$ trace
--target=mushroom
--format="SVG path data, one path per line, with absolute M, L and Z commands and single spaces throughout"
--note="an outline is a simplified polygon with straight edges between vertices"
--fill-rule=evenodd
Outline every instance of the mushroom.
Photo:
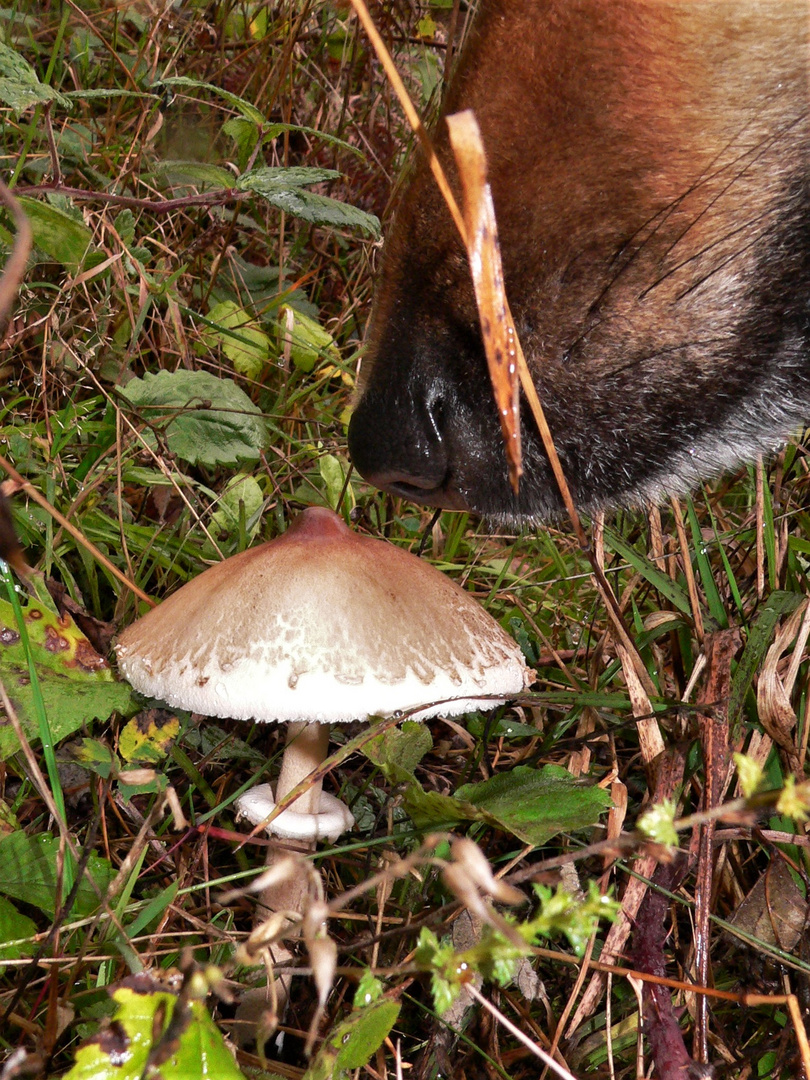
M 288 736 L 274 801 L 271 785 L 258 785 L 237 800 L 237 810 L 255 824 L 265 821 L 278 802 L 321 764 L 327 754 L 329 723 L 411 711 L 417 720 L 493 707 L 523 690 L 531 679 L 518 646 L 465 591 L 429 564 L 391 544 L 355 534 L 333 511 L 312 506 L 301 514 L 281 537 L 228 559 L 206 570 L 122 633 L 117 648 L 119 669 L 137 690 L 181 708 L 212 715 L 288 723 Z M 302 840 L 311 851 L 319 837 L 333 840 L 354 823 L 350 811 L 316 782 L 266 826 L 270 834 Z M 281 912 L 302 912 L 309 884 L 305 874 L 268 884 L 259 896 L 262 907 Z M 246 992 L 236 1018 L 251 1031 L 267 1003 L 263 990 Z M 288 995 L 289 977 L 269 982 L 274 1014 Z M 287 963 L 292 953 L 278 941 L 268 949 L 274 964 Z M 267 863 L 283 870 L 271 848 Z
M 493 707 L 521 691 L 528 683 L 527 667 L 517 645 L 468 593 L 436 569 L 392 544 L 353 533 L 338 515 L 322 507 L 309 507 L 277 539 L 241 553 L 206 570 L 122 633 L 117 646 L 119 669 L 137 690 L 175 706 L 209 715 L 289 723 L 289 731 L 275 798 L 279 802 L 323 761 L 327 754 L 329 723 L 415 710 L 417 720 Z M 348 808 L 315 784 L 269 824 L 268 831 L 287 839 L 335 839 L 354 823 Z M 271 813 L 275 804 L 270 785 L 260 785 L 239 799 L 238 810 L 256 825 Z

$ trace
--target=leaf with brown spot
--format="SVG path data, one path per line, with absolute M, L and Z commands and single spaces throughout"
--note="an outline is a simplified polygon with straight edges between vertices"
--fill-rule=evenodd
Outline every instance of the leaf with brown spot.
M 177 995 L 161 989 L 151 980 L 152 988 L 142 982 L 134 984 L 128 979 L 112 993 L 117 1007 L 114 1020 L 101 1034 L 83 1045 L 76 1051 L 76 1063 L 63 1080 L 138 1080 L 142 1075 L 160 1076 L 165 1080 L 245 1080 L 202 1001 L 181 1002 Z
M 132 710 L 132 693 L 128 685 L 117 681 L 104 658 L 98 655 L 67 612 L 60 616 L 32 598 L 23 611 L 33 662 L 55 744 L 96 718 L 105 720 L 115 711 L 127 713 Z M 0 675 L 27 737 L 33 744 L 39 739 L 39 729 L 34 704 L 34 693 L 25 650 L 11 605 L 0 599 Z M 19 743 L 7 718 L 0 711 L 0 761 L 19 751 Z
M 163 760 L 168 753 L 172 743 L 179 733 L 179 720 L 175 715 L 165 710 L 149 709 L 141 712 L 126 724 L 119 739 L 119 750 L 123 758 L 129 762 L 133 761 L 155 763 Z

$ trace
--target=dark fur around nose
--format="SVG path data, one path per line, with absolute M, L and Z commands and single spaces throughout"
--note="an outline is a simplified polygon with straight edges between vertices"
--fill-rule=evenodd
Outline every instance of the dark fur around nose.
M 478 21 L 449 88 L 445 111 L 474 108 L 483 133 L 503 253 L 505 282 L 517 327 L 574 499 L 586 510 L 653 501 L 776 448 L 810 414 L 810 190 L 806 5 L 803 0 L 780 0 L 777 13 L 751 0 L 728 4 L 651 4 L 641 0 L 482 0 Z M 530 415 L 523 408 L 524 474 L 518 499 L 511 492 L 466 263 L 453 226 L 423 162 L 414 169 L 389 231 L 369 332 L 361 389 L 349 431 L 350 452 L 361 475 L 382 488 L 437 507 L 466 508 L 500 520 L 539 520 L 559 512 L 560 501 Z M 437 151 L 449 175 L 454 170 L 442 122 L 436 130 Z

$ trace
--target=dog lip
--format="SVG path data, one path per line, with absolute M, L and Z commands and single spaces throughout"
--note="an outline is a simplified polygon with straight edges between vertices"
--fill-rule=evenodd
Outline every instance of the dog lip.
M 407 482 L 395 477 L 376 476 L 371 480 L 375 486 L 392 494 L 403 497 L 413 502 L 428 505 L 447 510 L 467 511 L 471 509 L 462 495 L 447 483 L 437 486 L 433 484 L 421 484 L 418 478 L 409 477 Z

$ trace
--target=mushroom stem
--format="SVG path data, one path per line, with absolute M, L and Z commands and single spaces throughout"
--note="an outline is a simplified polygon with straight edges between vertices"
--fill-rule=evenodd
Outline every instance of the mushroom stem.
M 330 725 L 317 723 L 291 722 L 288 726 L 286 745 L 275 795 L 276 803 L 280 803 L 289 793 L 315 769 L 322 764 L 327 755 Z M 299 813 L 314 815 L 318 813 L 322 786 L 322 781 L 315 782 L 297 799 L 293 802 L 290 808 Z
M 275 802 L 280 802 L 326 758 L 328 752 L 329 724 L 290 722 L 279 778 L 276 785 Z M 241 1029 L 252 1033 L 256 1030 L 268 1005 L 273 1001 L 277 1020 L 283 1015 L 290 992 L 290 975 L 276 977 L 272 995 L 269 987 L 258 988 L 243 994 L 236 1017 Z M 303 913 L 310 885 L 308 875 L 301 873 L 269 885 L 260 893 L 255 924 L 260 924 L 271 911 L 287 911 Z M 297 814 L 318 815 L 323 783 L 315 782 L 290 805 Z M 269 952 L 275 965 L 283 966 L 293 961 L 293 953 L 286 942 L 280 940 L 270 945 Z M 271 844 L 267 852 L 266 865 L 269 869 L 285 854 L 284 849 Z M 299 851 L 308 852 L 315 851 L 317 840 L 294 841 Z
M 328 752 L 329 724 L 292 722 L 288 726 L 287 740 L 276 790 L 276 804 L 280 802 L 315 769 L 322 763 Z M 308 889 L 308 878 L 304 875 L 297 875 L 291 879 L 273 884 L 259 894 L 260 912 L 264 909 L 301 912 Z M 319 780 L 293 802 L 291 807 L 298 814 L 317 815 L 323 785 Z M 266 864 L 269 868 L 276 862 L 279 853 L 274 844 L 268 848 Z M 315 851 L 316 841 L 300 841 L 299 850 L 306 852 Z

